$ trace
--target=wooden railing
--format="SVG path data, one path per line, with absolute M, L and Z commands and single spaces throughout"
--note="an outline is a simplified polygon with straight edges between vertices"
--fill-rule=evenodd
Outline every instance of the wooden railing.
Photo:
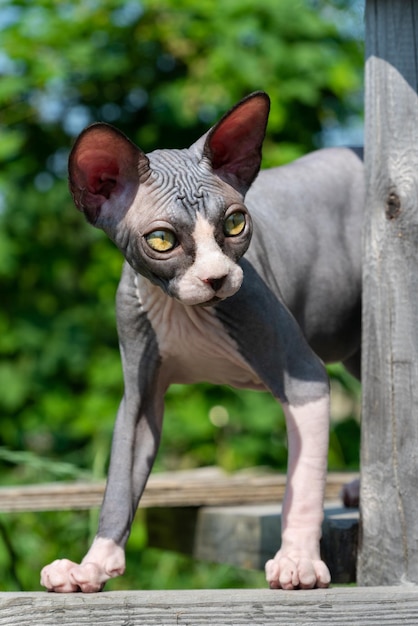
M 283 499 L 286 482 L 286 475 L 255 469 L 242 471 L 232 474 L 228 474 L 214 467 L 184 471 L 158 473 L 151 475 L 140 503 L 140 507 L 191 507 L 251 504 L 276 504 Z M 79 510 L 88 509 L 100 506 L 103 497 L 105 485 L 104 481 L 98 482 L 82 482 L 74 481 L 20 486 L 0 487 L 0 512 Z M 326 491 L 326 500 L 336 500 L 344 483 L 355 478 L 357 474 L 345 473 L 330 473 L 327 480 Z

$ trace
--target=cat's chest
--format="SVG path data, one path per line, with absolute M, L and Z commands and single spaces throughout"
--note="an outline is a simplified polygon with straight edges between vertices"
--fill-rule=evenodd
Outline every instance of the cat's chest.
M 136 281 L 137 295 L 156 336 L 164 374 L 169 383 L 183 383 L 210 382 L 216 384 L 227 384 L 235 387 L 257 389 L 261 390 L 265 388 L 261 381 L 240 353 L 235 341 L 231 338 L 221 321 L 217 317 L 213 307 L 188 307 L 165 295 L 160 288 L 153 285 L 137 274 Z

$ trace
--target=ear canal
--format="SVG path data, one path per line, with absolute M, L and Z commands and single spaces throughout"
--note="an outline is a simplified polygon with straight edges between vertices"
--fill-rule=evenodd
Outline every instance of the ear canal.
M 102 123 L 96 123 L 84 130 L 78 138 L 70 154 L 69 161 L 69 184 L 75 205 L 79 210 L 83 211 L 88 221 L 95 224 L 100 214 L 103 203 L 110 199 L 123 203 L 127 203 L 138 187 L 141 173 L 149 166 L 148 160 L 144 153 L 137 147 L 121 132 L 112 126 Z
M 266 129 L 270 105 L 270 100 L 267 94 L 263 92 L 255 92 L 242 100 L 228 112 L 222 118 L 207 134 L 203 150 L 203 155 L 208 158 L 215 173 L 242 192 L 246 192 L 258 173 L 261 163 L 261 151 Z

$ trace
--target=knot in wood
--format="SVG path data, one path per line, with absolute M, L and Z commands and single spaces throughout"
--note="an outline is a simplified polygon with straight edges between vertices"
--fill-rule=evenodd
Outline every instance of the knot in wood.
M 386 202 L 385 211 L 386 218 L 390 220 L 396 219 L 400 215 L 401 211 L 401 202 L 399 196 L 394 192 L 390 192 Z

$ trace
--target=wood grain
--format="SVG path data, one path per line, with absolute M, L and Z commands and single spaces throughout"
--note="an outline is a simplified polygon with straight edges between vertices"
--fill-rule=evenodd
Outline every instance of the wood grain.
M 362 423 L 361 482 L 362 524 L 359 560 L 359 582 L 370 585 L 393 584 L 408 581 L 418 583 L 418 453 L 418 149 L 418 56 L 418 0 L 399 2 L 395 0 L 366 0 L 366 119 L 365 158 L 367 178 L 367 215 L 365 233 L 363 332 L 363 409 Z
M 416 625 L 418 612 L 418 589 L 411 587 L 384 587 L 378 588 L 345 588 L 322 590 L 283 592 L 264 589 L 240 590 L 156 591 L 103 592 L 99 594 L 7 593 L 0 593 L 0 626 L 82 626 L 136 626 L 161 625 L 168 626 L 227 625 L 242 626 L 249 624 L 256 626 L 271 624 L 278 626 L 298 625 L 311 626 L 329 625 L 344 626 L 351 624 L 358 626 L 381 626 L 385 624 L 392 626 Z

